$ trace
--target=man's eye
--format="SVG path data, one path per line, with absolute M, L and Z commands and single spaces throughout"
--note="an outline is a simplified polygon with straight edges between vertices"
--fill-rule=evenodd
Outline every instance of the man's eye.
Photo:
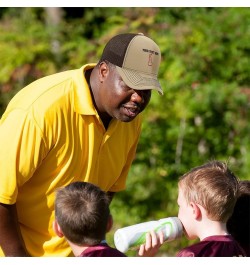
M 146 95 L 146 96 L 150 94 L 151 94 L 151 90 L 143 90 L 144 95 Z
M 124 81 L 122 81 L 121 84 L 122 88 L 127 91 L 132 90 L 132 88 L 130 88 L 130 87 L 126 85 Z

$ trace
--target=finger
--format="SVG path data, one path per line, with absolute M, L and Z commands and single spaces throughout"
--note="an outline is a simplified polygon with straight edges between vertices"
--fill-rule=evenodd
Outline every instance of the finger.
M 138 256 L 143 256 L 145 252 L 145 245 L 140 245 L 139 251 L 138 252 Z
M 163 231 L 160 231 L 159 236 L 161 246 L 164 242 L 164 235 Z
M 150 233 L 146 233 L 145 242 L 144 246 L 145 250 L 147 250 L 151 248 L 152 244 L 151 239 L 152 241 L 151 236 L 151 234 Z
M 154 247 L 158 245 L 158 235 L 154 232 L 156 231 L 151 231 L 150 234 L 151 239 L 150 242 L 151 243 L 150 247 Z

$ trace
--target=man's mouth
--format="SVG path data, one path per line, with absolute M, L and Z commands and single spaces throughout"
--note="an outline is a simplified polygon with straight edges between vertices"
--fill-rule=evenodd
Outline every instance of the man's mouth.
M 138 115 L 140 111 L 140 107 L 136 105 L 123 105 L 124 108 L 127 116 L 132 117 L 134 117 Z

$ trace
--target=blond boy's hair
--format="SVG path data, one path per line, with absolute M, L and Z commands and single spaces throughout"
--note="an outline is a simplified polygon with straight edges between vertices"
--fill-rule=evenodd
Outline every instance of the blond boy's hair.
M 214 221 L 218 221 L 226 223 L 229 218 L 232 214 L 237 199 L 239 186 L 237 177 L 231 172 L 226 163 L 218 161 L 212 161 L 200 166 L 196 167 L 191 170 L 182 176 L 179 181 L 179 186 L 182 190 L 187 203 L 194 202 L 202 206 L 207 212 L 208 218 Z

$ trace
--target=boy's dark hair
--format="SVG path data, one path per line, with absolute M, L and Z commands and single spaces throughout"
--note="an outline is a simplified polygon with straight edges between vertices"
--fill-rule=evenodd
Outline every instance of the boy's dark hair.
M 232 215 L 229 219 L 227 223 L 227 227 L 228 231 L 239 243 L 245 251 L 248 257 L 249 255 L 250 257 L 250 211 L 249 213 L 250 207 L 250 181 L 244 180 L 246 181 L 240 181 L 239 184 L 239 196 L 235 205 L 233 214 Z
M 56 219 L 65 237 L 70 241 L 78 245 L 95 245 L 101 242 L 105 237 L 109 217 L 110 213 L 109 206 L 110 201 L 109 200 L 107 194 L 98 187 L 90 183 L 82 182 L 73 182 L 65 187 L 58 189 L 56 194 L 55 205 L 55 213 Z

